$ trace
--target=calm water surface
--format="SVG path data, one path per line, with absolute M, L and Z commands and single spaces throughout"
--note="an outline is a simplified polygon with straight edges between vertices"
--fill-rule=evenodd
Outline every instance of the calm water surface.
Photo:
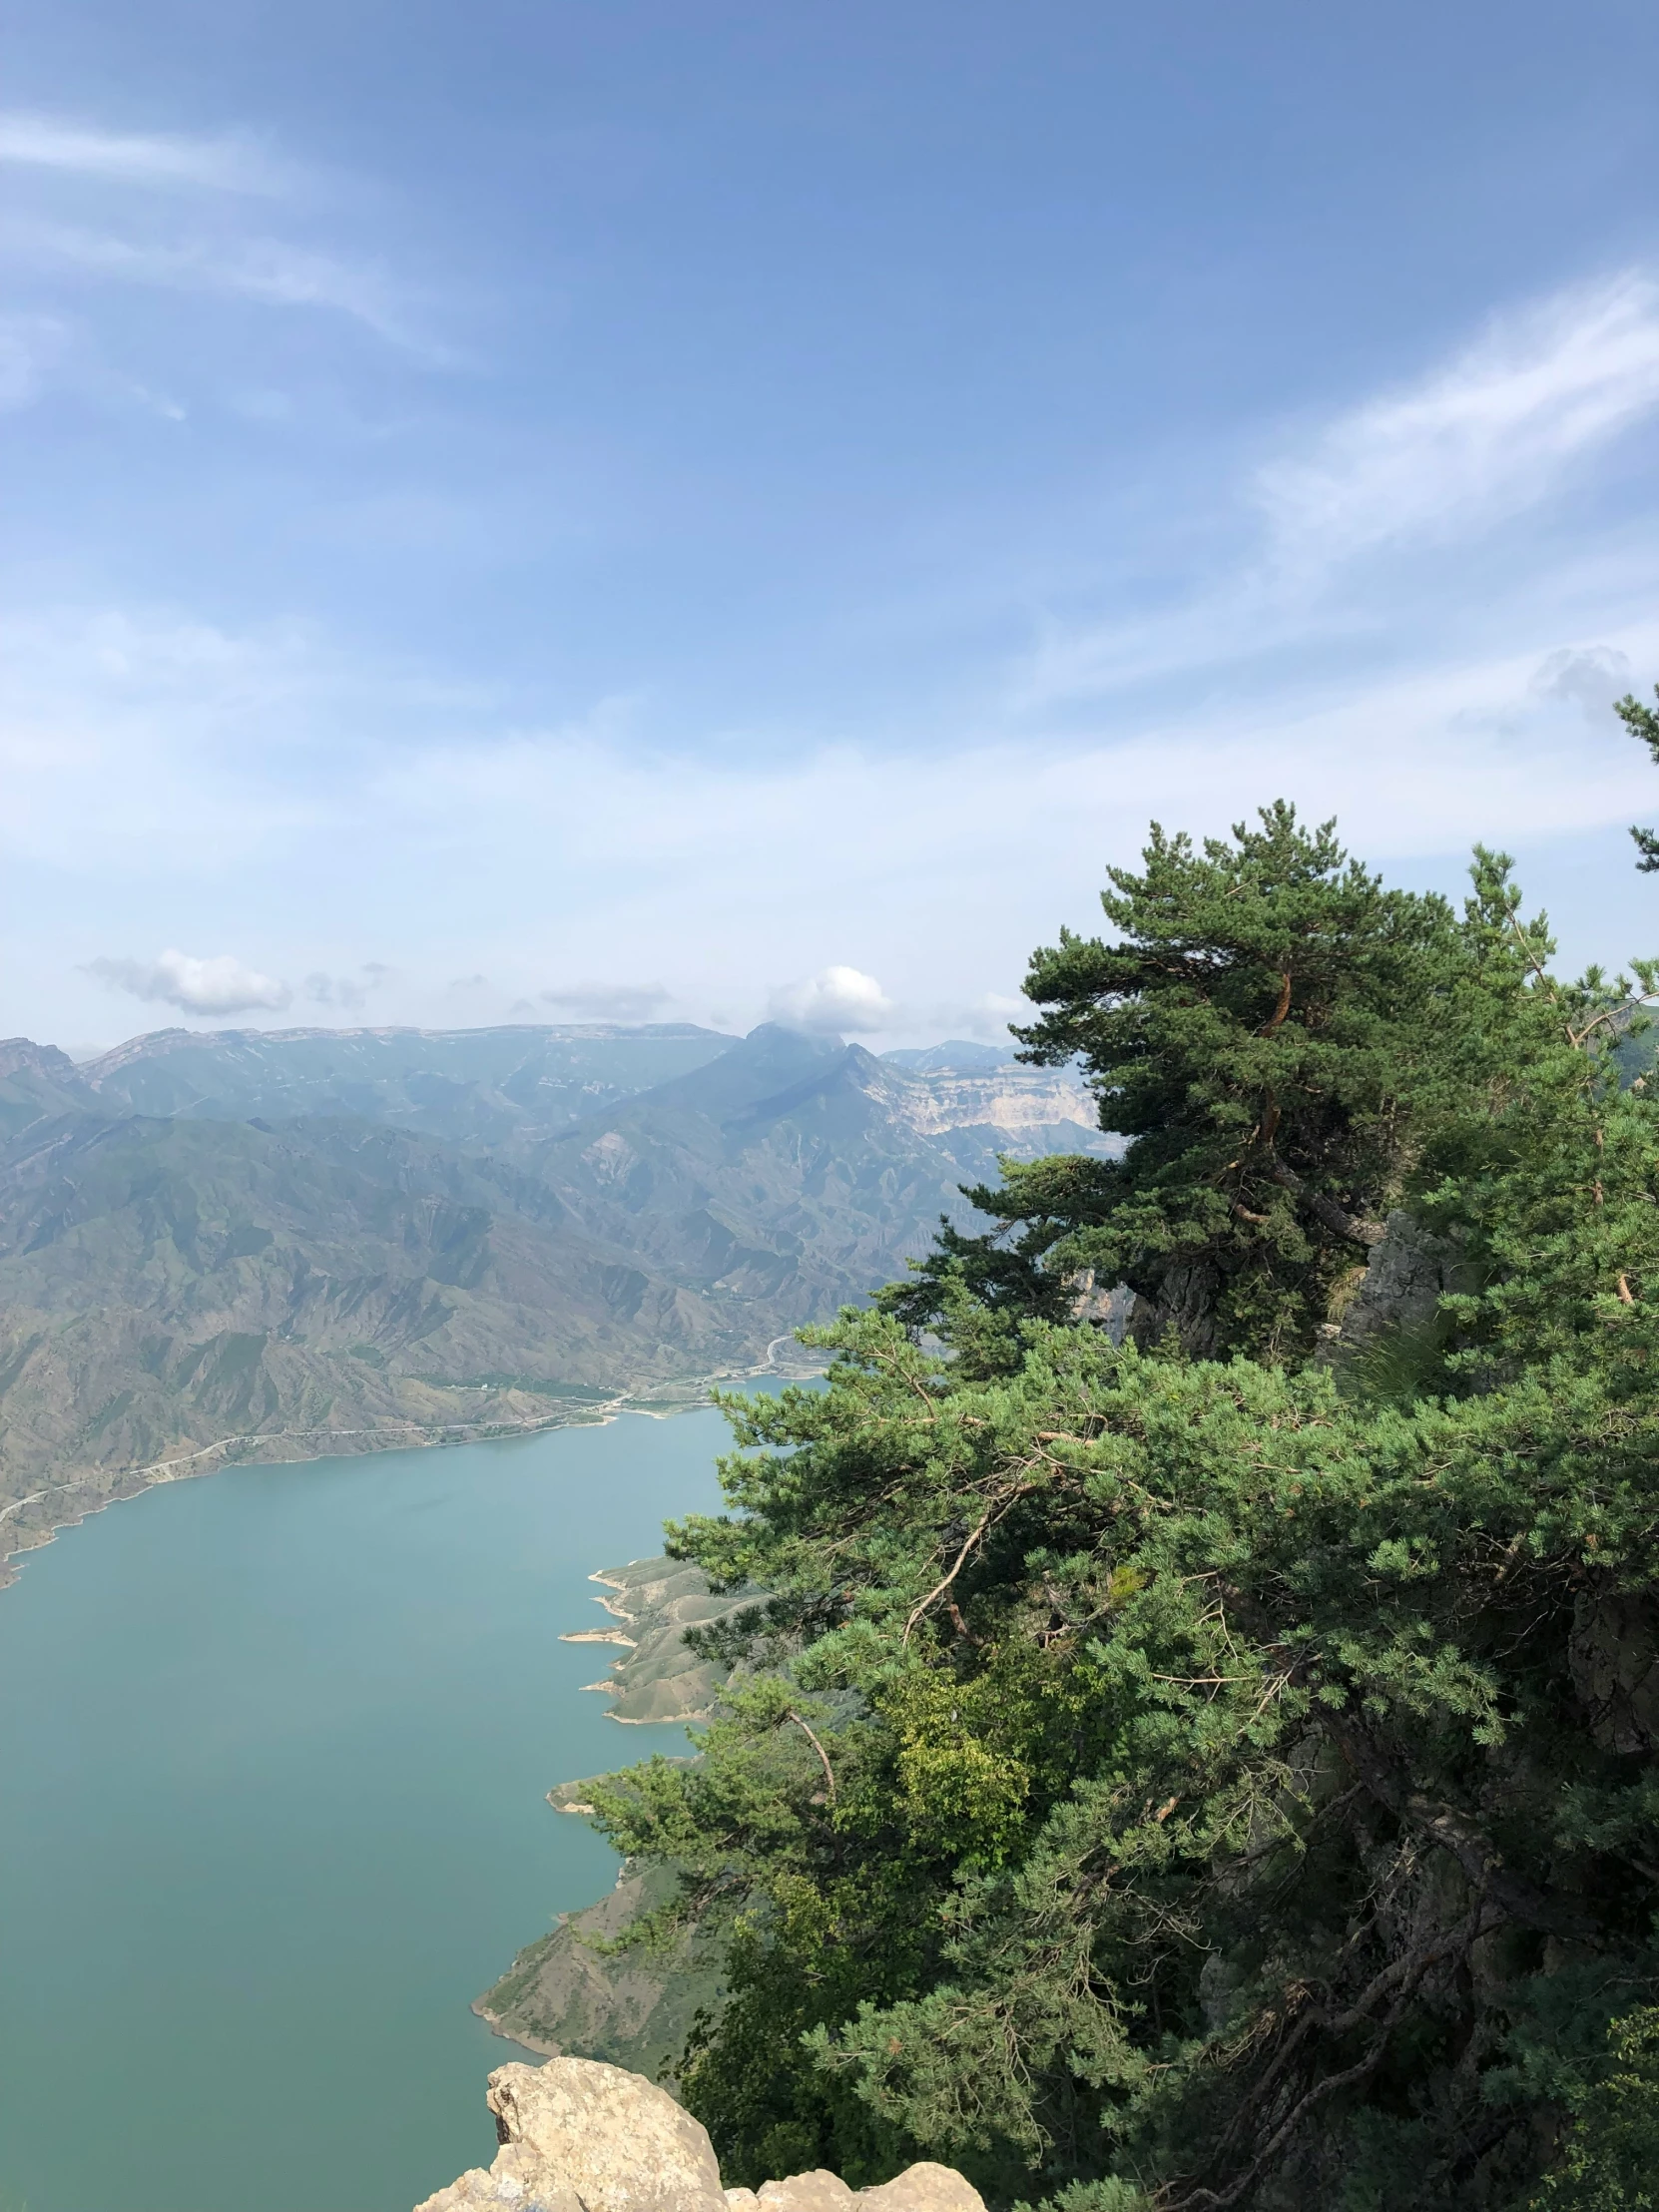
M 483 2077 L 515 2051 L 469 2014 L 468 2003 L 551 1919 L 604 1893 L 617 1861 L 584 1823 L 554 1815 L 542 1801 L 550 1784 L 685 1744 L 678 1728 L 620 1729 L 581 1688 L 613 1654 L 556 1641 L 562 1629 L 598 1623 L 591 1569 L 656 1550 L 663 1516 L 715 1503 L 714 1455 L 729 1438 L 719 1414 L 702 1411 L 482 1445 L 225 1472 L 149 1492 L 60 1535 L 0 1597 L 0 2208 L 27 2212 L 400 2212 L 494 2152 Z

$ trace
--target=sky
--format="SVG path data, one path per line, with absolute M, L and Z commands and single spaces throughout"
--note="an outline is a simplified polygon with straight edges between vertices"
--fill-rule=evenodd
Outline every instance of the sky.
M 736 6 L 668 0 L 14 0 L 0 126 L 0 1030 L 82 1049 L 162 1026 L 789 1019 L 886 1044 L 1003 1033 L 1032 947 L 1097 924 L 1105 866 L 1133 862 L 1150 819 L 1208 835 L 1283 795 L 1395 881 L 1456 892 L 1475 838 L 1513 851 L 1571 966 L 1659 951 L 1659 879 L 1635 873 L 1628 824 L 1659 821 L 1659 773 L 1610 710 L 1659 681 L 1659 11 L 1633 0 L 1390 6 L 928 0 Z

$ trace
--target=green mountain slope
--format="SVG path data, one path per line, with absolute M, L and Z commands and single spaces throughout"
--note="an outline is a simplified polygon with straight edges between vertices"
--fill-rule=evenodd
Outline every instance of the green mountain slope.
M 767 1305 L 783 1328 L 834 1310 L 930 1246 L 940 1213 L 966 1218 L 958 1187 L 994 1171 L 998 1153 L 1027 1154 L 1108 1144 L 1097 1131 L 1061 1117 L 1064 1090 L 1047 1071 L 1010 1071 L 985 1078 L 918 1079 L 863 1050 L 766 1025 L 718 1060 L 582 1123 L 526 1153 L 526 1166 L 563 1199 L 588 1233 L 702 1284 L 726 1286 Z
M 735 1044 L 700 1031 L 345 1033 L 338 1050 L 318 1033 L 144 1039 L 84 1068 L 20 1039 L 0 1048 L 0 1542 L 12 1549 L 105 1497 L 231 1456 L 310 1455 L 572 1416 L 600 1399 L 753 1369 L 795 1325 L 829 1316 L 928 1246 L 940 1212 L 966 1217 L 958 1186 L 994 1171 L 995 1152 L 1106 1142 L 1081 1124 L 1082 1095 L 1042 1070 L 910 1074 L 861 1050 L 769 1027 Z M 342 1093 L 377 1111 L 270 1117 L 241 1110 Z M 603 1110 L 559 1123 L 585 1084 L 603 1094 Z M 469 1133 L 462 1141 L 408 1126 L 416 1109 Z M 525 1109 L 502 1130 L 502 1099 Z M 134 1113 L 132 1098 L 175 1110 Z
M 11 1541 L 226 1438 L 259 1438 L 259 1455 L 344 1450 L 548 1416 L 593 1396 L 747 1363 L 754 1355 L 754 1328 L 575 1228 L 549 1194 L 527 1191 L 521 1208 L 473 1167 L 426 1140 L 350 1124 L 99 1121 L 85 1115 L 57 1124 L 8 1165 L 0 1191 L 0 1470 Z

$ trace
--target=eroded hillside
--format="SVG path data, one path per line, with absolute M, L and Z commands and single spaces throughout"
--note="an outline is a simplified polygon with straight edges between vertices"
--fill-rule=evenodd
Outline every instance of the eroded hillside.
M 113 1494 L 223 1458 L 346 1451 L 583 1415 L 607 1399 L 753 1369 L 789 1331 L 858 1298 L 928 1245 L 940 1213 L 967 1217 L 958 1186 L 993 1173 L 996 1154 L 1103 1145 L 1086 1095 L 1063 1071 L 908 1068 L 853 1047 L 769 1026 L 738 1042 L 701 1030 L 160 1034 L 78 1067 L 63 1054 L 18 1040 L 0 1050 L 0 1523 L 12 1548 Z

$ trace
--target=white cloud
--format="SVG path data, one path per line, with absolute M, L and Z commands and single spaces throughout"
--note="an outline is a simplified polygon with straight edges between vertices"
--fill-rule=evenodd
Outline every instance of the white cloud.
M 687 1017 L 746 1027 L 762 1012 L 767 976 L 813 977 L 775 995 L 782 1017 L 856 1034 L 992 1034 L 1031 945 L 1095 920 L 1103 866 L 1135 858 L 1149 818 L 1214 832 L 1279 794 L 1316 819 L 1332 813 L 1363 858 L 1450 884 L 1472 839 L 1557 850 L 1652 816 L 1652 766 L 1607 711 L 1612 698 L 1659 675 L 1659 529 L 1638 514 L 1590 540 L 1550 537 L 1561 505 L 1490 538 L 1516 555 L 1506 571 L 1483 551 L 1478 590 L 1460 584 L 1463 552 L 1429 569 L 1434 535 L 1485 530 L 1520 492 L 1539 500 L 1648 406 L 1647 347 L 1659 306 L 1635 283 L 1570 294 L 1511 322 L 1406 394 L 1349 410 L 1304 443 L 1303 472 L 1267 520 L 1243 474 L 1233 492 L 1259 526 L 1247 561 L 1152 620 L 1059 637 L 1053 677 L 1009 714 L 989 681 L 957 730 L 922 723 L 914 747 L 827 743 L 789 724 L 658 740 L 674 709 L 641 687 L 554 728 L 511 728 L 500 694 L 374 663 L 299 625 L 237 633 L 170 612 L 20 615 L 0 644 L 0 679 L 15 701 L 0 725 L 0 845 L 56 896 L 81 940 L 42 925 L 39 991 L 53 1018 L 92 1035 L 101 1017 L 62 996 L 63 965 L 142 927 L 208 943 L 228 911 L 288 975 L 338 976 L 365 940 L 397 946 L 397 1018 L 651 1018 L 662 990 Z M 1622 870 L 1575 888 L 1569 958 L 1618 959 L 1648 936 L 1653 887 Z M 1287 515 L 1326 561 L 1295 566 L 1274 535 Z M 1180 691 L 1129 693 L 1130 678 L 1177 669 Z M 1390 489 L 1367 457 L 1387 450 L 1415 491 Z M 296 881 L 327 887 L 304 907 L 296 920 Z M 12 956 L 13 992 L 28 990 L 28 961 Z M 813 973 L 831 944 L 845 966 Z
M 775 989 L 769 1004 L 769 1017 L 794 1027 L 822 1034 L 867 1034 L 895 1027 L 899 1013 L 875 978 L 847 965 L 830 965 L 806 981 Z
M 114 133 L 83 122 L 16 111 L 0 112 L 0 164 L 63 173 L 131 185 L 192 188 L 243 195 L 277 196 L 291 188 L 294 173 L 248 136 L 203 136 Z
M 423 327 L 429 310 L 374 253 L 355 252 L 334 237 L 273 235 L 252 220 L 247 201 L 281 202 L 285 231 L 290 233 L 319 199 L 314 177 L 244 132 L 198 135 L 118 132 L 85 121 L 0 112 L 0 166 L 12 171 L 0 248 L 6 260 L 41 283 L 146 285 L 294 310 L 317 310 L 347 316 L 390 343 L 437 366 L 456 358 Z M 327 194 L 336 224 L 354 197 L 337 191 Z
M 289 1005 L 292 994 L 286 985 L 248 966 L 231 955 L 200 958 L 169 948 L 150 961 L 102 957 L 87 963 L 87 971 L 108 984 L 146 1001 L 170 1004 L 190 1014 L 217 1015 L 254 1010 L 279 1010 Z
M 11 411 L 29 405 L 41 392 L 49 373 L 64 352 L 68 335 L 65 325 L 52 316 L 20 314 L 0 317 L 0 410 Z
M 80 961 L 144 923 L 201 945 L 230 912 L 270 950 L 276 975 L 354 977 L 354 943 L 395 944 L 399 974 L 380 999 L 404 1019 L 658 1019 L 658 988 L 688 1017 L 747 1027 L 764 1012 L 770 976 L 814 977 L 828 942 L 869 988 L 850 1004 L 826 983 L 796 986 L 779 1011 L 856 1033 L 995 1034 L 1000 1008 L 967 1018 L 986 990 L 1009 994 L 1031 949 L 1064 922 L 1091 928 L 1104 864 L 1134 858 L 1149 817 L 1211 832 L 1281 793 L 1318 819 L 1335 812 L 1350 842 L 1373 863 L 1461 853 L 1475 837 L 1521 846 L 1622 826 L 1651 814 L 1653 768 L 1589 692 L 1624 669 L 1659 676 L 1659 619 L 1629 611 L 1619 624 L 1524 630 L 1519 649 L 1379 675 L 1334 673 L 1321 693 L 1107 720 L 1093 728 L 1012 739 L 995 733 L 923 754 L 772 742 L 744 754 L 653 751 L 614 709 L 542 735 L 464 736 L 499 720 L 488 696 L 441 692 L 297 629 L 240 634 L 174 617 L 113 616 L 18 625 L 0 641 L 0 680 L 15 696 L 0 720 L 0 852 L 58 905 L 53 936 L 85 931 L 69 956 Z M 28 962 L 14 949 L 6 962 L 14 1001 L 26 990 Z M 1627 953 L 1623 925 L 1584 956 Z M 100 1018 L 91 994 L 72 1027 L 94 1035 Z M 42 940 L 42 992 L 64 957 Z M 1653 598 L 1651 575 L 1626 578 L 1634 599 Z M 320 887 L 295 912 L 294 882 Z
M 1533 503 L 1554 487 L 1565 468 L 1659 406 L 1659 286 L 1644 273 L 1629 272 L 1601 284 L 1565 290 L 1512 315 L 1496 318 L 1474 344 L 1412 386 L 1368 401 L 1330 423 L 1302 453 L 1290 453 L 1260 470 L 1255 487 L 1282 555 L 1293 561 L 1340 559 L 1384 540 L 1439 535 L 1487 525 Z

